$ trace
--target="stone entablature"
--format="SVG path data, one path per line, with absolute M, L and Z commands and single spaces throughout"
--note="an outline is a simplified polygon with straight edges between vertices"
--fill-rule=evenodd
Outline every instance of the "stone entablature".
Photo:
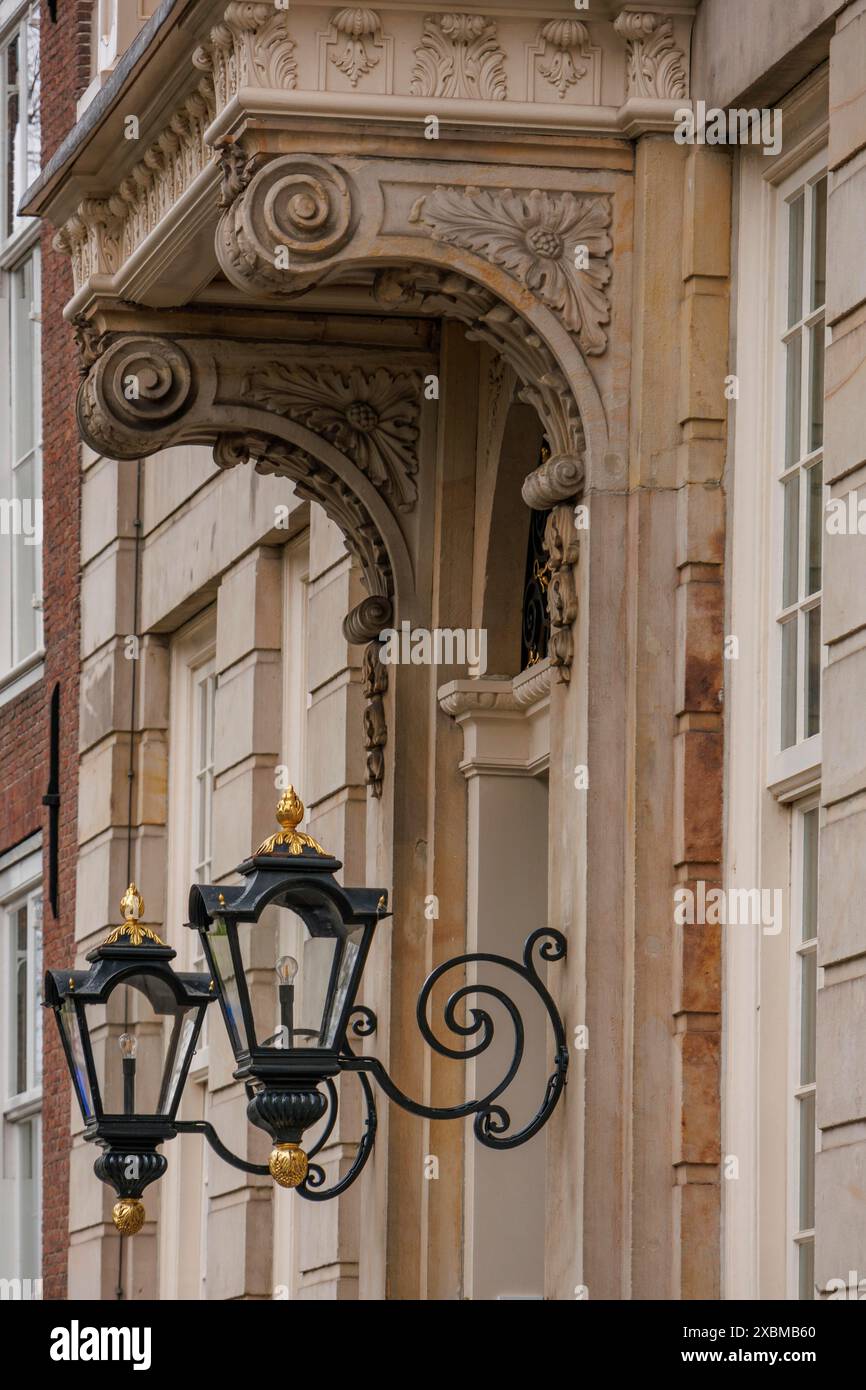
M 308 3 L 278 7 L 269 0 L 201 0 L 188 20 L 188 84 L 168 109 L 153 89 L 159 58 L 104 112 L 103 125 L 117 124 L 116 154 L 90 168 L 86 150 L 71 159 L 56 197 L 32 199 L 32 211 L 50 214 L 60 227 L 58 245 L 72 257 L 76 293 L 72 312 L 81 311 L 91 293 L 113 293 L 144 302 L 172 302 L 160 294 L 159 275 L 181 246 L 215 215 L 219 152 L 239 148 L 275 153 L 297 117 L 340 123 L 398 123 L 401 137 L 414 134 L 435 159 L 439 140 L 458 129 L 476 130 L 491 152 L 506 134 L 568 132 L 581 141 L 594 136 L 630 137 L 645 130 L 672 130 L 675 110 L 688 98 L 688 53 L 693 4 L 646 5 L 613 3 L 577 12 L 559 0 L 540 14 L 536 6 L 500 2 L 488 13 L 459 10 L 431 13 L 421 8 L 338 6 Z M 130 141 L 130 118 L 137 133 Z

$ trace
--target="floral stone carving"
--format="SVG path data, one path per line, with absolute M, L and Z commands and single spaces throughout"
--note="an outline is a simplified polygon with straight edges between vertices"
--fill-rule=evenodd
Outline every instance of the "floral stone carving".
M 380 18 L 374 10 L 362 7 L 340 9 L 331 19 L 330 23 L 334 30 L 346 43 L 340 42 L 330 56 L 330 61 L 349 78 L 352 88 L 356 87 L 359 81 L 378 65 L 380 59 L 370 49 L 381 39 L 382 27 Z
M 417 445 L 421 387 L 417 373 L 393 373 L 383 367 L 368 375 L 356 366 L 344 372 L 330 368 L 309 369 L 295 365 L 274 364 L 252 372 L 244 382 L 244 396 L 290 416 L 322 436 L 351 458 L 382 494 L 404 512 L 411 509 L 418 494 L 414 479 L 418 468 Z
M 674 41 L 672 20 L 653 13 L 638 13 L 625 11 L 614 20 L 614 30 L 627 41 L 627 80 L 629 97 L 668 99 L 685 99 L 688 94 L 684 54 Z
M 505 55 L 499 45 L 495 21 L 483 16 L 450 12 L 426 17 L 421 45 L 415 50 L 416 60 L 411 83 L 411 93 L 417 96 L 447 98 L 469 98 L 501 101 L 507 98 L 507 82 L 504 63 Z
M 607 230 L 611 221 L 610 199 L 605 196 L 579 196 L 569 192 L 551 193 L 534 190 L 528 193 L 472 187 L 461 189 L 439 187 L 416 208 L 417 219 L 431 227 L 433 239 L 471 250 L 503 268 L 535 294 L 541 302 L 559 314 L 568 330 L 576 334 L 582 350 L 589 355 L 603 354 L 608 342 L 604 326 L 610 320 L 610 307 L 605 288 L 612 275 L 607 258 L 613 244 Z

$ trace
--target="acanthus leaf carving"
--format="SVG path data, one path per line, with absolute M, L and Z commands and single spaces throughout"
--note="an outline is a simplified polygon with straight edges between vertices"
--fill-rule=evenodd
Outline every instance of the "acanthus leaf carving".
M 610 321 L 610 308 L 605 289 L 612 275 L 608 257 L 612 244 L 608 231 L 611 220 L 610 199 L 603 195 L 579 196 L 570 192 L 552 193 L 535 189 L 527 193 L 473 187 L 439 188 L 425 198 L 417 219 L 431 227 L 434 240 L 465 248 L 506 269 L 513 278 L 527 287 L 540 301 L 560 315 L 565 326 L 576 335 L 582 350 L 589 355 L 602 354 L 608 345 L 604 325 Z
M 539 40 L 551 51 L 539 62 L 538 71 L 557 90 L 559 99 L 563 101 L 569 89 L 589 72 L 589 32 L 584 24 L 576 19 L 548 21 L 540 30 Z
M 559 683 L 569 683 L 574 651 L 573 627 L 578 610 L 576 569 L 579 557 L 579 540 L 577 534 L 573 504 L 558 504 L 552 509 L 545 525 L 544 544 L 548 554 L 548 574 L 547 597 L 551 628 L 548 649 L 551 664 L 556 670 Z
M 209 42 L 197 49 L 193 56 L 193 63 L 201 69 L 212 73 L 218 110 L 222 110 L 241 88 L 247 86 L 276 89 L 293 90 L 297 85 L 298 69 L 294 54 L 296 45 L 288 32 L 287 8 L 258 0 L 231 0 L 224 13 L 223 21 L 210 31 Z
M 385 766 L 385 750 L 388 734 L 383 695 L 388 691 L 388 677 L 387 668 L 381 661 L 382 642 L 373 639 L 365 649 L 362 668 L 363 692 L 366 703 L 363 718 L 366 759 L 366 782 L 375 798 L 381 798 Z
M 505 55 L 499 44 L 495 21 L 483 16 L 452 12 L 426 17 L 421 44 L 415 49 L 416 60 L 410 88 L 413 95 L 425 97 L 479 99 L 501 101 L 507 98 L 507 81 L 505 69 Z
M 688 94 L 685 55 L 675 42 L 672 19 L 650 12 L 623 11 L 614 21 L 614 30 L 627 41 L 627 91 L 629 97 L 664 99 L 685 99 Z
M 347 76 L 353 88 L 357 87 L 359 80 L 373 70 L 381 59 L 371 50 L 381 38 L 382 28 L 380 18 L 374 10 L 364 7 L 353 7 L 340 10 L 332 17 L 330 22 L 335 34 L 342 36 L 346 43 L 339 44 L 330 56 L 330 60 L 336 68 Z
M 354 366 L 344 372 L 331 368 L 308 369 L 276 363 L 250 372 L 243 385 L 244 397 L 286 415 L 313 430 L 345 453 L 389 501 L 402 511 L 410 511 L 418 495 L 414 479 L 418 469 L 417 446 L 421 388 L 420 377 L 414 372 L 396 373 L 382 367 L 369 374 Z

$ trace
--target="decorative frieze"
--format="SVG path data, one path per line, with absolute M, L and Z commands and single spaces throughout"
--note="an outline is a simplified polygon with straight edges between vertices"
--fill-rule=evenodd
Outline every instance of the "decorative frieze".
M 685 55 L 675 42 L 672 20 L 656 13 L 639 13 L 624 10 L 614 21 L 614 30 L 627 41 L 627 97 L 652 98 L 674 100 L 687 98 L 688 92 Z
M 473 99 L 504 101 L 508 95 L 504 51 L 500 48 L 495 21 L 484 16 L 449 12 L 425 17 L 422 41 L 415 50 L 416 59 L 410 86 L 411 94 L 419 97 Z
M 608 258 L 612 242 L 607 230 L 611 222 L 610 198 L 603 196 L 579 196 L 572 193 L 522 192 L 468 186 L 464 188 L 438 188 L 417 203 L 413 216 L 431 227 L 434 240 L 466 248 L 503 268 L 558 314 L 588 355 L 602 354 L 608 344 L 604 325 L 610 321 L 610 305 L 605 288 L 612 276 Z
M 330 45 L 330 62 L 348 78 L 353 89 L 357 87 L 360 80 L 378 66 L 381 59 L 382 24 L 376 11 L 365 7 L 350 7 L 338 11 L 330 20 L 336 41 Z
M 540 75 L 555 89 L 559 100 L 564 100 L 570 88 L 574 86 L 590 72 L 592 60 L 589 50 L 590 42 L 588 28 L 577 19 L 551 20 L 540 28 L 538 49 L 540 53 L 538 68 Z

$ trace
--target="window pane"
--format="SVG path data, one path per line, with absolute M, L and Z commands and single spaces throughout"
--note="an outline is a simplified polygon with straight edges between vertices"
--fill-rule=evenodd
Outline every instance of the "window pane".
M 13 233 L 15 221 L 16 189 L 16 169 L 21 139 L 19 123 L 18 68 L 18 36 L 11 40 L 6 49 L 5 58 L 6 103 L 4 136 L 5 140 L 5 187 L 6 203 L 5 232 L 7 237 Z
M 33 1033 L 31 1045 L 31 1072 L 34 1086 L 42 1083 L 42 1072 L 43 1010 L 42 1006 L 43 970 L 43 945 L 42 898 L 32 899 L 30 907 L 32 931 L 33 968 L 31 974 L 31 987 L 33 1014 Z
M 813 237 L 812 260 L 812 287 L 811 306 L 812 310 L 819 308 L 826 302 L 826 239 L 827 217 L 827 178 L 823 177 L 815 186 L 813 194 Z
M 39 45 L 39 13 L 38 6 L 34 5 L 29 12 L 24 31 L 26 47 L 27 79 L 27 159 L 26 182 L 28 187 L 39 174 L 41 166 L 40 80 Z
M 799 600 L 799 560 L 800 478 L 798 473 L 786 480 L 784 484 L 784 540 L 782 605 L 785 609 Z
M 801 418 L 802 338 L 799 332 L 786 344 L 786 415 L 785 438 L 785 467 L 789 467 L 798 461 L 801 455 L 800 441 L 801 431 Z
M 810 1239 L 800 1243 L 798 1247 L 798 1300 L 814 1300 L 815 1294 L 814 1265 L 814 1241 Z
M 821 609 L 820 604 L 806 613 L 806 633 L 807 653 L 805 702 L 806 714 L 806 724 L 805 737 L 811 737 L 819 732 L 820 726 L 821 654 Z
M 825 335 L 824 320 L 822 319 L 810 329 L 810 388 L 809 411 L 809 450 L 813 451 L 821 446 L 823 442 L 824 400 L 824 367 Z
M 37 1116 L 14 1125 L 18 1142 L 17 1171 L 18 1180 L 16 1196 L 19 1213 L 20 1247 L 19 1266 L 14 1272 L 17 1277 L 34 1279 L 39 1276 L 41 1239 L 40 1238 L 38 1200 L 39 1122 Z
M 813 949 L 801 957 L 800 983 L 801 987 L 800 1045 L 800 1085 L 812 1084 L 815 1080 L 816 1044 L 816 1022 L 817 952 Z
M 824 517 L 823 504 L 823 467 L 820 461 L 808 469 L 806 502 L 807 508 L 808 568 L 806 593 L 810 595 L 819 591 L 822 583 L 822 542 Z
M 802 918 L 802 941 L 813 940 L 817 935 L 818 924 L 817 911 L 817 891 L 818 879 L 817 875 L 818 855 L 818 809 L 814 808 L 803 815 L 803 895 Z
M 798 1101 L 799 1118 L 799 1230 L 813 1229 L 814 1224 L 815 1133 L 815 1097 L 814 1092 Z
M 788 274 L 788 327 L 800 320 L 802 316 L 803 286 L 804 220 L 804 195 L 802 191 L 790 205 L 789 212 L 789 251 Z
M 18 908 L 12 915 L 13 945 L 13 973 L 15 996 L 15 1051 L 12 1078 L 14 1095 L 27 1091 L 27 1030 L 28 994 L 27 953 L 27 905 Z
M 781 745 L 782 749 L 792 746 L 797 740 L 797 616 L 782 625 L 781 713 Z
M 33 600 L 37 595 L 40 558 L 40 547 L 34 543 L 38 539 L 36 506 L 38 500 L 34 497 L 35 459 L 32 457 L 18 466 L 14 476 L 14 494 L 21 506 L 21 532 L 13 540 L 13 662 L 19 662 L 36 650 L 38 613 Z
M 15 270 L 11 278 L 12 401 L 13 415 L 13 464 L 31 453 L 37 441 L 35 380 L 36 376 L 36 352 L 33 262 L 31 257 Z

